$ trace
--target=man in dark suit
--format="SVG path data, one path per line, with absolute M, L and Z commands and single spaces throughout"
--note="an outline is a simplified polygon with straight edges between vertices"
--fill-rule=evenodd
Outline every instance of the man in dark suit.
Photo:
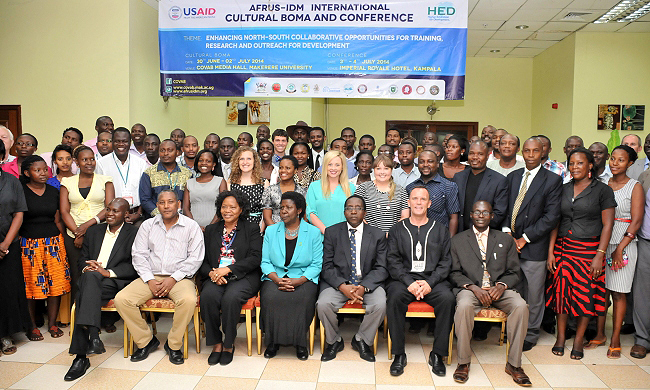
M 509 235 L 489 227 L 494 216 L 491 205 L 485 201 L 477 201 L 473 206 L 471 213 L 473 227 L 454 236 L 451 241 L 452 269 L 450 275 L 457 303 L 454 319 L 458 350 L 458 366 L 453 377 L 456 382 L 465 383 L 468 379 L 472 352 L 470 346 L 475 315 L 483 307 L 493 306 L 504 311 L 508 315 L 507 330 L 510 346 L 505 371 L 511 375 L 516 383 L 523 386 L 530 386 L 531 382 L 521 367 L 522 350 L 528 322 L 528 308 L 526 302 L 513 288 L 519 281 L 519 260 L 515 243 Z
M 79 264 L 70 264 L 71 267 L 78 266 L 82 272 L 79 281 L 78 293 L 76 297 L 76 320 L 69 353 L 77 355 L 64 378 L 68 382 L 83 376 L 90 365 L 87 355 L 98 354 L 105 352 L 104 346 L 99 337 L 99 330 L 102 318 L 101 307 L 114 298 L 117 293 L 138 276 L 131 262 L 131 249 L 138 229 L 132 225 L 124 222 L 129 209 L 129 203 L 121 198 L 115 198 L 107 207 L 106 222 L 90 227 L 85 235 Z
M 458 173 L 451 180 L 457 184 L 460 207 L 460 211 L 458 232 L 470 229 L 472 225 L 470 216 L 473 204 L 479 200 L 485 200 L 492 206 L 494 218 L 490 224 L 492 228 L 500 228 L 501 224 L 507 213 L 508 203 L 508 195 L 506 179 L 504 176 L 493 170 L 486 167 L 489 151 L 487 144 L 483 140 L 472 142 L 469 149 L 468 161 L 471 169 L 462 171 Z
M 542 167 L 541 162 L 543 145 L 540 139 L 533 137 L 524 142 L 522 153 L 525 161 L 525 167 L 512 172 L 507 177 L 509 193 L 508 206 L 508 213 L 502 224 L 502 231 L 511 234 L 515 241 L 517 249 L 520 253 L 520 264 L 522 279 L 517 287 L 529 305 L 529 319 L 527 335 L 523 347 L 524 352 L 536 345 L 544 312 L 544 288 L 546 276 L 546 261 L 548 253 L 550 233 L 557 225 L 561 216 L 560 211 L 562 188 L 562 177 Z
M 376 361 L 371 346 L 377 329 L 383 320 L 386 309 L 386 295 L 383 284 L 388 275 L 386 267 L 386 235 L 379 229 L 363 223 L 366 213 L 366 204 L 364 199 L 357 195 L 352 195 L 346 201 L 344 211 L 346 221 L 329 227 L 325 231 L 323 249 L 323 263 L 321 275 L 321 290 L 317 304 L 318 315 L 324 326 L 327 346 L 321 357 L 322 362 L 334 359 L 345 347 L 338 328 L 337 312 L 346 302 L 362 304 L 366 312 L 358 332 L 352 339 L 351 344 L 353 349 L 358 351 L 362 359 L 371 362 Z

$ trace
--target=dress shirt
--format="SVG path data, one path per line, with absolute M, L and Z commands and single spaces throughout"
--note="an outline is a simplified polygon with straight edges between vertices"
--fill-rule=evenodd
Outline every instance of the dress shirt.
M 129 151 L 130 154 L 136 157 L 138 157 L 144 160 L 147 160 L 146 153 L 143 149 L 143 152 L 141 153 L 139 152 L 134 144 L 131 144 Z
M 648 191 L 645 196 L 645 208 L 644 215 L 641 227 L 638 233 L 639 236 L 647 240 L 650 240 L 650 191 Z
M 20 178 L 21 172 L 16 159 L 7 162 L 3 164 L 1 170 L 2 170 L 16 177 L 16 178 Z M 48 165 L 48 178 L 52 178 L 52 172 Z
M 129 154 L 123 164 L 113 152 L 97 160 L 96 173 L 113 177 L 113 183 L 115 190 L 115 197 L 121 197 L 128 201 L 131 208 L 140 206 L 139 188 L 142 175 L 147 168 L 146 164 L 143 160 Z
M 554 160 L 548 159 L 542 165 L 544 168 L 562 177 L 564 183 L 571 179 L 571 175 L 568 172 L 567 168 L 562 164 Z
M 416 165 L 414 164 L 410 173 L 405 172 L 401 167 L 397 168 L 392 171 L 392 175 L 393 179 L 396 184 L 406 188 L 406 186 L 414 181 L 420 177 L 420 172 Z
M 608 185 L 609 179 L 614 176 L 613 175 L 610 170 L 609 165 L 606 165 L 604 170 L 602 174 L 600 176 L 599 174 L 598 180 L 607 185 Z
M 347 161 L 352 163 L 353 164 L 355 163 L 357 155 L 358 155 L 359 151 L 355 149 L 353 154 L 352 156 L 348 158 L 346 156 Z
M 138 274 L 145 283 L 153 279 L 155 275 L 171 276 L 177 281 L 187 278 L 191 278 L 199 269 L 203 261 L 205 251 L 203 233 L 198 223 L 180 213 L 177 222 L 168 229 L 166 228 L 161 215 L 159 214 L 154 217 L 143 222 L 139 229 L 132 249 L 133 265 Z
M 195 178 L 199 175 L 198 174 L 195 170 L 193 164 L 192 166 L 188 165 L 184 157 L 183 156 L 180 160 L 180 162 L 177 158 L 177 163 L 181 166 L 182 166 L 190 170 L 192 174 L 191 178 Z
M 286 151 L 281 155 L 273 154 L 272 159 L 272 164 L 274 165 L 279 166 L 279 161 L 286 155 Z M 321 162 L 322 164 L 322 159 Z
M 318 152 L 312 149 L 311 151 L 312 153 L 312 157 L 314 164 L 314 169 L 317 169 L 316 165 L 317 159 L 318 157 L 319 168 L 321 164 L 322 165 L 325 152 L 324 148 L 319 152 Z
M 492 160 L 487 162 L 487 167 L 503 175 L 503 176 L 507 176 L 511 172 L 521 168 L 525 168 L 525 162 L 522 160 L 521 162 L 517 157 L 515 164 L 510 168 L 505 168 L 501 167 L 499 159 Z M 516 156 L 519 157 L 521 156 Z
M 97 137 L 92 138 L 94 139 L 86 140 L 83 144 L 91 148 L 95 154 L 96 155 L 98 154 L 97 143 Z
M 519 191 L 518 194 L 520 192 L 523 186 L 525 176 L 528 171 L 530 174 L 527 181 L 527 191 L 530 187 L 530 186 L 536 175 L 539 171 L 543 165 L 540 164 L 540 165 L 533 169 L 529 171 L 528 169 L 524 167 L 524 171 L 522 175 L 522 180 L 519 187 Z M 506 233 L 511 233 L 511 229 L 508 227 L 504 227 L 503 226 L 502 231 Z M 525 233 L 522 236 L 528 244 L 531 242 Z M 551 161 L 553 160 L 549 160 L 547 161 Z
M 101 247 L 101 248 L 96 260 L 103 268 L 106 268 L 109 258 L 115 243 L 121 231 L 123 224 L 113 233 L 110 230 L 110 226 L 107 226 L 106 230 Z M 112 279 L 117 277 L 113 270 L 107 269 Z
M 487 249 L 488 237 L 489 231 L 489 227 L 484 231 L 483 232 L 479 232 L 474 225 L 472 228 L 477 240 L 477 244 L 478 244 L 480 249 L 482 247 L 486 249 Z M 478 241 L 481 241 L 483 245 L 481 247 L 481 243 Z
M 485 175 L 486 170 L 484 170 L 476 175 L 472 172 L 469 173 L 465 188 L 465 192 L 463 221 L 463 225 L 466 229 L 473 225 L 470 217 L 473 207 L 476 196 L 481 183 Z
M 231 165 L 231 163 L 226 163 L 222 160 L 220 160 L 220 162 L 224 179 L 227 180 L 228 180 L 232 170 Z
M 363 227 L 364 223 L 363 222 L 355 228 L 348 223 L 347 224 L 348 232 L 348 237 L 350 237 L 350 229 L 356 229 L 354 235 L 356 247 L 356 256 L 355 261 L 356 273 L 359 279 L 362 275 L 361 271 L 362 267 L 360 259 L 361 253 L 361 248 L 363 232 Z
M 447 227 L 449 227 L 449 220 L 451 215 L 459 213 L 460 209 L 458 194 L 458 188 L 455 182 L 442 178 L 438 173 L 432 179 L 425 183 L 421 177 L 417 179 L 406 187 L 408 195 L 416 185 L 421 185 L 427 188 L 431 201 L 431 205 L 427 211 L 427 217 L 437 221 Z

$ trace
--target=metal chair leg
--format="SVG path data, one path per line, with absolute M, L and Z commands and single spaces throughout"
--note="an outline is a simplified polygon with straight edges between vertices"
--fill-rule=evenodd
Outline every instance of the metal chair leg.
M 188 358 L 188 349 L 189 327 L 189 323 L 185 328 L 183 347 L 184 348 L 183 352 L 184 356 L 184 360 Z
M 255 307 L 256 313 L 256 331 L 257 351 L 258 355 L 261 355 L 262 351 L 261 352 L 262 346 L 262 334 L 260 324 L 260 317 L 261 311 L 260 307 Z
M 246 320 L 246 330 L 247 348 L 248 356 L 252 356 L 252 310 L 246 310 L 245 316 Z
M 452 357 L 453 345 L 454 325 L 453 323 L 452 326 L 449 337 L 448 355 L 447 360 L 447 365 L 451 365 Z
M 322 322 L 320 322 L 320 350 L 322 355 L 324 353 L 325 343 L 325 331 Z
M 315 331 L 316 314 L 315 314 L 309 328 L 309 351 L 310 355 L 313 355 L 313 351 Z
M 194 318 L 194 332 L 196 344 L 196 348 L 197 354 L 200 354 L 201 350 L 200 326 L 200 316 L 198 308 L 195 309 Z
M 373 346 L 373 350 L 375 356 L 377 355 L 378 341 L 379 332 L 377 329 L 374 339 Z

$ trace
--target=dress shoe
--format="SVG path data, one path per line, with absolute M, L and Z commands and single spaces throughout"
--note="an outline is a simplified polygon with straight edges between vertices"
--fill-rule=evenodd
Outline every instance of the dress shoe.
M 327 345 L 321 356 L 321 361 L 329 361 L 335 359 L 338 352 L 342 351 L 344 348 L 344 344 L 343 340 L 340 340 L 336 341 L 332 344 L 327 344 Z
M 223 365 L 227 365 L 231 363 L 233 359 L 234 355 L 235 347 L 233 344 L 232 351 L 230 352 L 224 350 L 222 351 L 222 355 L 220 360 L 220 364 Z
M 357 340 L 355 335 L 352 339 L 351 344 L 353 350 L 358 351 L 361 358 L 366 361 L 371 362 L 375 362 L 375 358 L 374 354 L 373 349 L 369 346 L 362 340 Z
M 179 365 L 184 363 L 184 359 L 183 354 L 181 350 L 172 350 L 169 346 L 167 341 L 164 346 L 164 350 L 168 353 L 169 357 L 169 360 L 172 364 Z
M 645 358 L 647 353 L 647 349 L 640 345 L 636 344 L 631 348 L 630 352 L 630 356 L 634 358 L 641 359 Z
M 525 340 L 523 344 L 523 349 L 521 350 L 525 351 L 523 352 L 531 350 L 536 344 L 537 343 L 528 342 L 530 341 Z
M 505 368 L 505 372 L 511 376 L 516 384 L 520 386 L 527 387 L 533 386 L 529 378 L 525 373 L 521 367 L 515 367 L 508 363 L 507 363 Z
M 209 356 L 208 360 L 208 364 L 210 365 L 214 365 L 218 364 L 221 358 L 222 355 L 222 351 L 216 352 L 213 351 Z
M 65 374 L 64 379 L 66 381 L 72 381 L 77 379 L 83 376 L 86 372 L 90 366 L 90 360 L 86 357 L 76 357 L 67 373 Z
M 623 334 L 631 334 L 635 333 L 635 328 L 633 324 L 627 324 L 627 323 L 622 325 L 620 333 Z
M 308 349 L 305 347 L 296 347 L 296 355 L 299 360 L 307 360 L 309 355 Z
M 278 345 L 274 344 L 269 344 L 266 349 L 264 353 L 264 357 L 267 358 L 272 358 L 276 356 L 278 351 Z
M 458 365 L 453 375 L 454 382 L 463 383 L 467 382 L 469 374 L 470 364 L 470 363 L 466 364 L 458 364 Z
M 545 332 L 550 334 L 555 335 L 556 329 L 554 324 L 552 323 L 543 323 L 541 326 L 541 327 Z
M 407 364 L 407 357 L 405 353 L 397 355 L 396 354 L 393 361 L 390 366 L 390 375 L 395 376 L 399 376 L 403 374 L 404 373 L 404 369 Z
M 146 359 L 149 355 L 152 352 L 159 347 L 159 341 L 154 335 L 152 339 L 145 347 L 136 349 L 136 350 L 132 355 L 130 359 L 133 362 L 138 362 Z
M 446 374 L 446 368 L 442 356 L 432 351 L 429 356 L 428 364 L 432 366 L 432 372 L 436 375 L 440 377 L 444 377 Z
M 487 339 L 488 333 L 490 329 L 488 326 L 488 328 L 484 327 L 478 327 L 480 328 L 475 328 L 473 331 L 473 339 L 476 341 L 483 341 Z
M 86 353 L 88 355 L 94 355 L 101 354 L 105 352 L 106 352 L 103 342 L 98 338 L 94 338 L 96 339 L 91 339 L 89 343 L 89 346 Z

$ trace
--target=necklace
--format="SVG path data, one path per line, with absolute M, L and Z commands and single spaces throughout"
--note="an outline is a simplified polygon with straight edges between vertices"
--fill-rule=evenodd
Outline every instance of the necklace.
M 298 236 L 299 228 L 299 227 L 293 230 L 286 228 L 285 229 L 285 234 L 287 237 L 294 238 Z

